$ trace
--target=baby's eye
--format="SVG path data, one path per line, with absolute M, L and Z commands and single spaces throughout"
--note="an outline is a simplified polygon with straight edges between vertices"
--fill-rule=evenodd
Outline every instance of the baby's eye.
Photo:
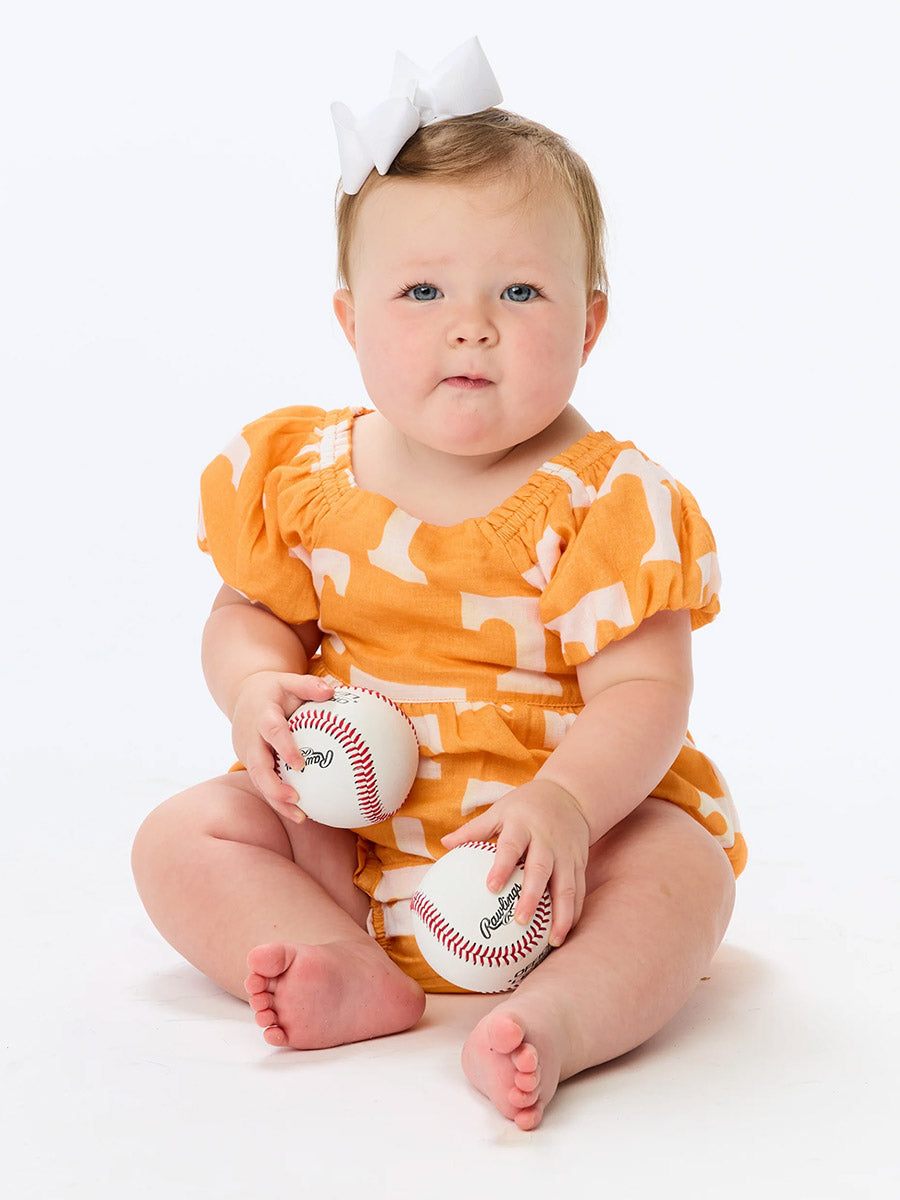
M 403 294 L 409 296 L 417 301 L 430 301 L 442 297 L 442 293 L 434 285 L 426 284 L 418 284 L 410 287 L 405 290 Z
M 520 303 L 528 301 L 532 299 L 540 294 L 537 289 L 530 285 L 524 284 L 513 284 L 506 288 L 501 295 L 501 299 L 508 300 Z

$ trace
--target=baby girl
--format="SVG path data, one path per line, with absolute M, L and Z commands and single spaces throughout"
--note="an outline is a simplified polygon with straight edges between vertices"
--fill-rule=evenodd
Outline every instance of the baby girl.
M 501 98 L 477 42 L 471 42 L 425 79 L 401 58 L 395 96 L 361 124 L 336 105 L 343 173 L 337 217 L 340 277 L 333 309 L 356 357 L 371 407 L 336 410 L 297 405 L 254 420 L 203 473 L 201 541 L 223 580 L 203 635 L 203 663 L 210 691 L 231 722 L 240 768 L 174 796 L 149 815 L 136 838 L 133 869 L 146 910 L 165 938 L 207 976 L 250 1004 L 269 1044 L 307 1049 L 398 1033 L 420 1020 L 427 992 L 456 991 L 424 963 L 413 936 L 408 902 L 427 868 L 447 850 L 470 840 L 495 840 L 498 848 L 487 883 L 495 890 L 524 862 L 516 919 L 527 923 L 546 887 L 552 896 L 551 954 L 475 1026 L 462 1049 L 463 1068 L 473 1085 L 523 1130 L 537 1127 L 561 1080 L 627 1052 L 657 1032 L 688 999 L 724 936 L 745 851 L 726 785 L 687 732 L 692 685 L 691 635 L 719 612 L 714 539 L 690 492 L 631 444 L 594 430 L 569 403 L 578 375 L 600 337 L 607 313 L 603 217 L 594 180 L 582 159 L 555 132 L 495 106 Z M 304 817 L 303 800 L 274 770 L 274 755 L 302 767 L 286 719 L 301 701 L 329 696 L 339 683 L 373 687 L 399 704 L 416 727 L 422 755 L 413 789 L 393 819 L 357 831 L 329 828 Z

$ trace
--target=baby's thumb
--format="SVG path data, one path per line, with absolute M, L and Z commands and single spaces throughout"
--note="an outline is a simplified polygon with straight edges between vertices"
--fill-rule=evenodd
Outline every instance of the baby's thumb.
M 292 711 L 302 703 L 308 701 L 322 701 L 331 699 L 334 694 L 334 688 L 324 680 L 314 676 L 293 675 L 289 682 L 285 680 L 285 701 Z
M 487 840 L 496 834 L 496 827 L 490 816 L 486 813 L 468 822 L 455 831 L 441 838 L 442 845 L 449 850 L 457 847 L 468 842 Z

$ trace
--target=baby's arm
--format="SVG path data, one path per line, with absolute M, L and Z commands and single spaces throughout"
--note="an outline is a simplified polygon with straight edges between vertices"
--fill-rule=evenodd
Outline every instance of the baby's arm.
M 515 917 L 527 923 L 549 881 L 554 913 L 551 941 L 558 945 L 580 915 L 585 889 L 584 877 L 589 847 L 632 811 L 645 799 L 676 759 L 686 732 L 692 685 L 690 617 L 688 612 L 661 612 L 646 620 L 627 638 L 611 644 L 577 670 L 585 705 L 558 748 L 551 754 L 532 782 L 511 792 L 442 842 L 448 849 L 465 841 L 498 836 L 498 851 L 487 883 L 500 890 L 517 862 L 525 855 L 525 875 Z
M 556 783 L 577 799 L 588 823 L 592 845 L 642 802 L 665 775 L 680 751 L 686 733 L 693 686 L 690 613 L 663 611 L 647 619 L 627 638 L 612 643 L 576 670 L 585 706 L 557 750 L 548 759 L 536 777 Z
M 334 690 L 323 681 L 307 674 L 308 658 L 315 652 L 321 635 L 315 621 L 299 626 L 288 626 L 264 606 L 255 605 L 224 584 L 214 603 L 203 634 L 202 658 L 205 677 L 213 698 L 232 723 L 233 745 L 254 784 L 270 805 L 283 817 L 296 821 L 305 819 L 296 805 L 296 791 L 281 780 L 274 768 L 273 750 L 292 766 L 301 767 L 303 762 L 287 727 L 287 717 L 303 700 L 329 698 Z

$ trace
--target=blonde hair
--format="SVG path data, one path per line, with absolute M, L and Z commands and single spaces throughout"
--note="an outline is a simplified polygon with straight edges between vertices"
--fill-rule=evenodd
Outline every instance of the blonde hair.
M 561 187 L 573 202 L 582 228 L 587 252 L 586 288 L 589 300 L 594 290 L 608 291 L 605 256 L 605 222 L 595 182 L 586 163 L 561 136 L 538 123 L 505 110 L 491 108 L 469 116 L 451 118 L 419 129 L 400 151 L 384 177 L 372 171 L 357 194 L 347 195 L 339 187 L 336 208 L 339 282 L 349 287 L 349 263 L 351 246 L 359 209 L 367 194 L 388 178 L 428 178 L 450 182 L 491 181 L 503 177 L 514 167 L 524 168 L 524 194 L 546 185 Z

